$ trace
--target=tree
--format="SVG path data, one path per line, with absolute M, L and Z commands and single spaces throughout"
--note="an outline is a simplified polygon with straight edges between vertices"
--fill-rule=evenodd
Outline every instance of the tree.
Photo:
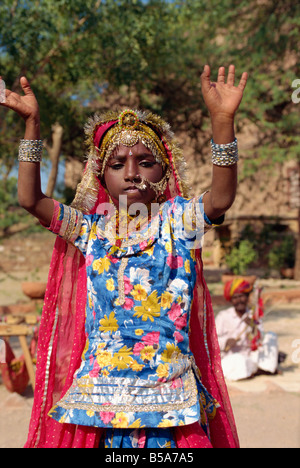
M 45 0 L 39 2 L 23 0 L 12 2 L 6 0 L 1 3 L 0 10 L 0 38 L 1 42 L 0 61 L 0 67 L 8 87 L 14 90 L 19 90 L 19 77 L 24 74 L 30 81 L 38 98 L 41 110 L 42 135 L 47 139 L 45 146 L 49 151 L 55 168 L 60 151 L 56 151 L 56 157 L 54 157 L 58 134 L 56 130 L 60 125 L 65 131 L 60 133 L 60 141 L 58 147 L 72 155 L 76 154 L 77 146 L 76 137 L 79 133 L 79 123 L 82 124 L 83 118 L 80 97 L 76 98 L 80 87 L 80 80 L 88 79 L 92 71 L 92 65 L 89 61 L 89 55 L 85 52 L 88 46 L 90 29 L 95 27 L 95 15 L 102 1 L 75 1 L 71 2 L 61 1 L 53 2 Z M 2 167 L 7 175 L 15 163 L 15 155 L 17 151 L 18 142 L 23 132 L 22 125 L 18 116 L 1 109 L 0 117 L 1 121 L 0 139 Z M 49 185 L 49 194 L 52 195 L 53 183 L 51 189 Z
M 300 138 L 298 130 L 298 109 L 291 99 L 293 79 L 300 77 L 298 37 L 300 18 L 300 4 L 291 0 L 212 0 L 208 3 L 203 0 L 71 0 L 17 0 L 2 0 L 0 8 L 0 69 L 9 87 L 18 88 L 18 77 L 25 73 L 33 85 L 41 107 L 43 137 L 47 140 L 46 148 L 54 150 L 53 133 L 56 123 L 62 127 L 60 154 L 72 158 L 80 158 L 84 152 L 82 128 L 88 114 L 110 108 L 135 107 L 147 108 L 160 114 L 170 122 L 175 132 L 184 137 L 192 150 L 195 166 L 209 145 L 208 116 L 201 97 L 200 74 L 205 63 L 209 63 L 214 71 L 220 65 L 235 63 L 239 75 L 245 69 L 251 75 L 239 114 L 238 129 L 251 122 L 259 128 L 260 140 L 249 152 L 244 169 L 244 177 L 254 177 L 258 170 L 267 170 L 288 158 L 299 160 Z M 0 109 L 0 156 L 2 170 L 7 176 L 14 165 L 19 138 L 23 131 L 22 124 L 17 117 Z
M 256 146 L 249 150 L 245 168 L 245 177 L 255 177 L 257 171 L 272 171 L 275 166 L 283 163 L 288 159 L 294 160 L 299 167 L 300 160 L 299 107 L 292 99 L 293 88 L 292 83 L 300 76 L 299 63 L 300 50 L 299 45 L 300 5 L 292 1 L 274 0 L 239 2 L 232 0 L 228 5 L 231 12 L 231 26 L 227 32 L 227 47 L 232 50 L 231 58 L 242 66 L 247 66 L 252 77 L 247 86 L 247 91 L 242 109 L 246 122 L 253 122 L 259 130 L 261 137 Z M 295 279 L 300 280 L 300 209 L 298 215 L 299 224 L 296 253 Z M 237 34 L 240 41 L 236 47 Z
M 46 140 L 46 150 L 54 149 L 52 130 L 57 122 L 63 129 L 62 139 L 59 146 L 63 154 L 76 158 L 82 153 L 82 127 L 87 115 L 95 110 L 134 104 L 138 107 L 146 107 L 162 114 L 178 129 L 190 133 L 192 141 L 197 141 L 197 132 L 201 127 L 201 116 L 199 123 L 193 117 L 203 105 L 199 85 L 199 75 L 205 61 L 199 54 L 200 44 L 207 55 L 211 49 L 209 40 L 213 37 L 215 22 L 209 20 L 210 11 L 204 16 L 205 3 L 201 1 L 171 2 L 160 0 L 146 2 L 130 0 L 112 1 L 48 1 L 21 0 L 13 2 L 4 0 L 0 7 L 0 66 L 8 86 L 14 90 L 19 89 L 18 77 L 24 73 L 31 82 L 40 104 L 42 119 L 42 134 Z M 19 139 L 22 134 L 22 124 L 18 117 L 1 109 L 0 116 L 2 122 L 0 134 L 1 158 L 2 165 L 8 174 L 14 164 Z M 212 3 L 217 7 L 218 1 Z

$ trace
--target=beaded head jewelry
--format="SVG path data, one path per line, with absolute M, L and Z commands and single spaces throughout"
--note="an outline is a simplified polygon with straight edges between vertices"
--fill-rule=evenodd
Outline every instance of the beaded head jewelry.
M 168 124 L 158 116 L 149 112 L 144 112 L 136 110 L 127 109 L 121 112 L 110 112 L 103 115 L 97 114 L 88 121 L 85 127 L 86 143 L 89 149 L 86 168 L 82 180 L 77 189 L 76 195 L 72 205 L 84 212 L 90 212 L 97 202 L 100 185 L 99 178 L 103 177 L 106 164 L 115 149 L 121 144 L 131 148 L 140 141 L 151 151 L 156 161 L 160 163 L 164 170 L 164 176 L 156 185 L 144 178 L 134 184 L 143 191 L 149 186 L 156 192 L 158 198 L 167 190 L 169 191 L 167 199 L 181 193 L 184 197 L 188 197 L 188 186 L 186 180 L 186 165 L 181 151 Z

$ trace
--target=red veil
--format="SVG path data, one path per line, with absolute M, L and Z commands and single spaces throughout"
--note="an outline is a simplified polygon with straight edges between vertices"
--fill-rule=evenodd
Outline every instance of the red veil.
M 72 384 L 74 374 L 80 365 L 86 339 L 85 332 L 86 272 L 84 258 L 76 248 L 57 237 L 53 253 L 39 334 L 35 394 L 26 448 L 97 448 L 103 429 L 57 422 L 48 416 L 50 409 L 66 392 Z M 200 248 L 196 251 L 197 265 L 197 276 L 190 322 L 190 346 L 201 374 L 203 384 L 220 404 L 214 419 L 210 421 L 210 433 L 211 443 L 214 448 L 238 448 L 238 439 L 231 407 L 222 371 L 219 347 L 215 327 L 213 310 L 210 295 L 203 276 L 201 253 Z M 177 195 L 186 196 L 184 186 L 179 175 L 178 161 L 174 156 L 174 150 L 164 141 L 172 173 L 165 193 L 167 200 Z M 192 425 L 176 427 L 175 434 L 179 447 L 192 447 L 196 436 Z M 97 196 L 97 200 L 92 209 L 86 210 L 91 213 L 96 211 L 98 204 L 109 201 L 107 195 L 101 184 L 95 185 L 96 176 L 89 172 L 88 162 L 84 177 L 85 183 L 93 177 L 93 189 Z M 87 183 L 84 192 L 88 193 Z

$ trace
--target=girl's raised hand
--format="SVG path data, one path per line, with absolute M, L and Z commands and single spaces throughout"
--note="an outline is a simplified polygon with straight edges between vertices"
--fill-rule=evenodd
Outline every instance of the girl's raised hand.
M 207 107 L 212 117 L 221 116 L 232 118 L 237 110 L 242 99 L 248 76 L 247 72 L 243 73 L 238 85 L 235 87 L 235 69 L 234 65 L 230 65 L 229 68 L 226 83 L 225 74 L 225 67 L 220 67 L 218 73 L 217 82 L 211 82 L 210 77 L 210 69 L 209 65 L 205 65 L 204 70 L 201 76 L 202 94 Z
M 5 91 L 5 102 L 0 103 L 0 105 L 11 109 L 16 112 L 26 121 L 31 120 L 37 122 L 39 121 L 39 108 L 38 103 L 28 81 L 26 77 L 20 77 L 20 83 L 25 95 L 18 94 L 7 89 Z

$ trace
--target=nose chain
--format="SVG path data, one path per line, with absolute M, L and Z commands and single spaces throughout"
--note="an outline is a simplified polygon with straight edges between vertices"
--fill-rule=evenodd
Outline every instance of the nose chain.
M 158 196 L 163 193 L 166 189 L 167 185 L 171 172 L 170 168 L 168 168 L 165 175 L 162 178 L 159 182 L 153 182 L 149 181 L 146 177 L 140 175 L 141 181 L 139 184 L 133 181 L 133 183 L 135 187 L 143 191 L 147 189 L 147 185 L 156 192 L 156 196 Z

